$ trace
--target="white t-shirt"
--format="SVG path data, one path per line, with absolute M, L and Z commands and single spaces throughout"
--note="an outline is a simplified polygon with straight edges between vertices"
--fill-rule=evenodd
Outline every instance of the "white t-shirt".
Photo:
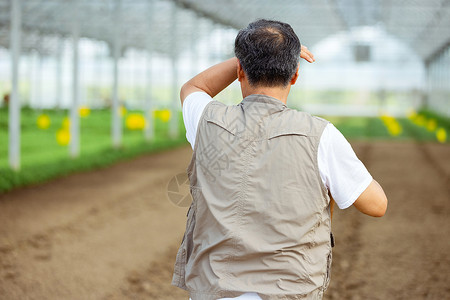
M 329 123 L 324 130 L 319 143 L 318 154 L 318 165 L 321 178 L 325 186 L 327 187 L 339 208 L 344 209 L 352 205 L 354 202 L 369 185 L 372 181 L 372 177 L 363 164 L 357 157 L 350 144 L 335 126 Z M 183 104 L 183 117 L 186 130 L 186 138 L 194 149 L 196 135 L 198 124 L 204 109 L 209 102 L 214 100 L 207 94 L 203 92 L 194 92 L 187 96 Z M 260 298 L 256 293 L 246 293 L 234 299 L 245 300 L 255 300 Z M 218 299 L 220 300 L 231 299 L 229 298 Z

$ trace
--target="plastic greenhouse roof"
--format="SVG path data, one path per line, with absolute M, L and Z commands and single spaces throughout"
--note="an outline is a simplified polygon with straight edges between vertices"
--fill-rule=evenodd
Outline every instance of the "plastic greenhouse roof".
M 181 45 L 191 44 L 196 38 L 210 31 L 213 23 L 237 29 L 244 27 L 250 22 L 259 18 L 277 19 L 291 24 L 300 37 L 301 41 L 311 47 L 326 37 L 341 32 L 364 26 L 377 26 L 407 44 L 425 61 L 431 60 L 442 50 L 450 44 L 450 0 L 264 0 L 74 0 L 22 0 L 22 51 L 36 50 L 44 54 L 55 53 L 59 36 L 70 37 L 78 14 L 80 36 L 113 44 L 118 30 L 122 47 L 145 49 L 174 55 Z M 0 0 L 0 46 L 9 48 L 11 15 L 11 0 Z M 196 22 L 201 19 L 213 21 Z

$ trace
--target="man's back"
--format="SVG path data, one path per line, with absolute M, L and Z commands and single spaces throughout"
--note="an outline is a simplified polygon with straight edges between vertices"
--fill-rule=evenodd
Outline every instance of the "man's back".
M 213 294 L 219 297 L 230 297 L 254 290 L 262 296 L 285 296 L 293 299 L 307 295 L 311 297 L 321 295 L 328 285 L 331 258 L 329 197 L 319 175 L 317 156 L 319 141 L 327 122 L 304 113 L 289 109 L 279 100 L 264 95 L 253 95 L 246 98 L 238 106 L 228 106 L 216 101 L 211 102 L 205 109 L 199 124 L 193 158 L 188 170 L 194 202 L 190 213 L 194 223 L 191 234 L 187 232 L 182 249 L 188 262 L 185 268 L 187 287 L 199 300 L 206 294 Z

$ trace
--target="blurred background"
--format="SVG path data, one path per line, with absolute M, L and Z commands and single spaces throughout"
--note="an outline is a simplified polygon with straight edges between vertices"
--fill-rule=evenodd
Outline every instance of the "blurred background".
M 300 62 L 300 78 L 289 96 L 288 106 L 331 120 L 351 142 L 356 152 L 391 194 L 421 206 L 425 199 L 433 198 L 422 211 L 424 216 L 434 216 L 433 232 L 448 230 L 449 177 L 450 91 L 450 0 L 282 0 L 0 0 L 0 217 L 3 221 L 0 232 L 0 299 L 24 299 L 30 290 L 37 291 L 36 299 L 57 295 L 75 299 L 74 293 L 81 293 L 82 299 L 119 298 L 181 299 L 185 296 L 155 281 L 143 281 L 170 268 L 177 245 L 172 243 L 182 234 L 185 209 L 167 201 L 167 189 L 182 197 L 184 182 L 177 182 L 176 187 L 166 186 L 188 165 L 191 153 L 186 141 L 178 90 L 182 84 L 203 69 L 233 56 L 234 39 L 239 29 L 258 18 L 276 19 L 291 24 L 301 40 L 315 55 L 316 63 Z M 81 264 L 77 253 L 83 253 L 84 267 L 64 277 L 60 262 L 47 270 L 26 261 L 32 257 L 45 262 L 60 255 L 63 262 L 70 250 L 69 242 L 61 243 L 63 251 L 53 253 L 58 234 L 66 241 L 74 234 L 81 237 L 93 228 L 110 223 L 116 215 L 125 216 L 128 225 L 116 225 L 136 233 L 143 228 L 155 231 L 150 243 L 136 245 L 137 236 L 127 244 L 142 255 L 137 259 L 120 254 L 98 266 L 99 273 L 86 271 L 94 255 L 86 249 L 103 249 L 95 242 L 80 242 L 81 248 L 72 253 L 73 262 L 62 265 L 75 268 Z M 444 299 L 450 292 L 431 270 L 428 279 L 414 277 L 387 290 L 387 295 L 408 289 L 414 291 L 397 299 Z M 119 292 L 103 293 L 107 288 L 95 292 L 83 278 L 88 273 L 101 277 L 118 269 L 121 278 L 94 281 L 99 286 L 108 286 L 108 281 L 119 285 L 125 275 L 124 287 Z M 367 285 L 367 281 L 353 286 L 338 278 L 340 288 L 333 288 L 328 297 L 336 299 L 353 299 L 354 295 L 368 299 L 386 299 L 381 296 L 368 296 L 362 292 L 349 293 Z M 410 255 L 413 261 L 427 253 L 433 257 L 431 264 L 449 260 L 441 254 L 449 250 L 448 243 L 425 231 L 438 256 L 431 255 L 428 247 Z M 159 225 L 129 221 L 127 215 L 136 216 L 143 211 L 151 215 L 140 215 L 142 219 L 165 218 L 174 224 L 165 243 Z M 237 81 L 217 96 L 217 100 L 236 105 L 242 100 L 239 86 Z M 346 233 L 348 251 L 359 253 L 362 243 L 372 252 L 371 241 L 351 240 L 359 232 Z M 344 277 L 361 276 L 349 267 L 357 258 L 339 262 L 336 268 Z M 385 287 L 407 267 L 392 271 L 389 283 L 382 279 L 373 291 Z M 385 231 L 393 235 L 403 223 L 394 218 Z M 105 230 L 107 252 L 119 247 Z M 142 271 L 136 266 L 154 261 L 167 262 Z M 53 273 L 59 275 L 44 284 L 35 278 Z M 63 277 L 77 283 L 73 290 L 58 280 Z M 37 184 L 82 171 L 90 171 L 54 181 L 41 186 Z M 163 245 L 152 250 L 148 260 L 144 254 L 154 244 Z M 354 227 L 358 221 L 352 217 L 350 224 L 336 225 Z M 122 199 L 135 199 L 131 208 Z M 404 190 L 410 191 L 417 198 L 409 199 Z M 118 239 L 129 236 L 129 231 L 124 230 Z M 143 154 L 155 152 L 156 156 L 142 158 Z M 414 282 L 434 282 L 417 287 Z M 119 268 L 114 259 L 124 259 Z M 167 284 L 169 271 L 161 281 Z M 411 235 L 404 245 L 413 244 Z M 447 266 L 440 273 L 449 275 Z M 132 165 L 112 164 L 124 161 Z M 422 184 L 435 177 L 432 184 Z M 30 249 L 41 251 L 34 256 Z M 387 254 L 380 247 L 380 256 Z M 370 271 L 366 264 L 360 269 Z
M 301 63 L 301 80 L 295 85 L 289 100 L 290 106 L 318 115 L 329 117 L 351 137 L 356 129 L 348 131 L 341 117 L 360 117 L 351 121 L 373 127 L 361 137 L 417 137 L 445 142 L 450 114 L 449 96 L 450 92 L 450 21 L 448 2 L 439 0 L 415 1 L 364 1 L 350 0 L 320 1 L 220 1 L 184 0 L 162 1 L 142 0 L 46 1 L 32 0 L 22 1 L 2 0 L 0 4 L 0 153 L 0 169 L 18 170 L 56 160 L 98 153 L 105 149 L 135 147 L 138 143 L 143 152 L 152 142 L 162 145 L 169 139 L 173 141 L 184 135 L 178 98 L 180 85 L 198 72 L 233 55 L 234 38 L 238 30 L 257 18 L 272 18 L 290 23 L 304 44 L 312 50 L 318 60 L 313 64 Z M 241 101 L 239 86 L 236 82 L 216 98 L 231 105 Z M 2 182 L 0 189 L 7 190 L 17 184 Z M 414 127 L 414 132 L 404 133 L 403 126 Z M 429 134 L 411 125 L 409 121 L 428 130 Z

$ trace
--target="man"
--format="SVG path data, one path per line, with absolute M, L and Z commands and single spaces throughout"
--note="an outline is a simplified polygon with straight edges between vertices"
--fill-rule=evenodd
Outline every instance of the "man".
M 233 298 L 246 299 L 321 299 L 329 283 L 331 262 L 331 195 L 341 209 L 354 205 L 359 211 L 372 216 L 383 216 L 386 210 L 387 200 L 383 191 L 356 156 L 348 142 L 333 125 L 322 119 L 288 108 L 286 102 L 290 89 L 298 77 L 300 57 L 312 63 L 314 58 L 307 48 L 300 45 L 299 39 L 288 24 L 276 21 L 258 20 L 239 32 L 235 41 L 235 57 L 212 67 L 189 80 L 181 89 L 181 99 L 188 140 L 194 151 L 188 170 L 193 201 L 189 210 L 185 235 L 178 253 L 174 271 L 173 284 L 189 291 L 192 300 Z M 243 99 L 238 105 L 228 106 L 211 99 L 236 79 L 240 82 Z

